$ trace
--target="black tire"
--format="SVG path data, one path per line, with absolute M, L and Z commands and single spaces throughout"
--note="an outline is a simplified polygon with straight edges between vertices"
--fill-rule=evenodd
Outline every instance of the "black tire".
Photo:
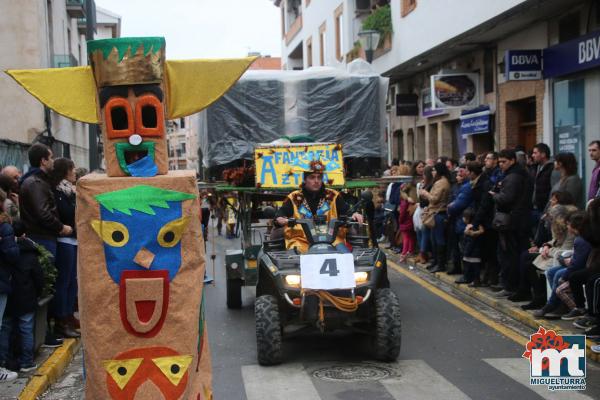
M 401 347 L 401 326 L 399 300 L 394 292 L 388 288 L 385 288 L 376 290 L 375 303 L 374 337 L 373 339 L 374 355 L 376 359 L 387 362 L 396 360 L 399 355 Z
M 259 365 L 275 365 L 281 363 L 282 359 L 282 331 L 281 327 L 278 303 L 275 297 L 271 295 L 264 295 L 257 298 L 255 304 L 256 338 L 257 336 L 257 357 Z
M 242 279 L 227 279 L 226 287 L 227 303 L 227 307 L 231 309 L 238 309 L 242 307 Z

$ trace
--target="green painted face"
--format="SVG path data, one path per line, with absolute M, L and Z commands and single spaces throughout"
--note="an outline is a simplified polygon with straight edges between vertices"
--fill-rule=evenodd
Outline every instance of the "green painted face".
M 144 142 L 139 145 L 135 146 L 128 143 L 120 142 L 115 144 L 115 148 L 117 159 L 121 168 L 126 174 L 131 175 L 131 172 L 129 171 L 128 164 L 126 157 L 127 152 L 146 152 L 148 157 L 155 163 L 155 142 Z

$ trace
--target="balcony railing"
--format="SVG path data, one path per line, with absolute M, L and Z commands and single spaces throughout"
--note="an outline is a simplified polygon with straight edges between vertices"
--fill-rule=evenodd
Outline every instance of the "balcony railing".
M 56 68 L 73 67 L 78 66 L 78 62 L 76 58 L 71 54 L 67 54 L 69 55 L 55 55 L 53 61 L 53 67 Z
M 85 0 L 67 0 L 66 3 L 66 9 L 69 16 L 69 17 L 74 18 L 84 18 L 86 15 L 85 4 Z

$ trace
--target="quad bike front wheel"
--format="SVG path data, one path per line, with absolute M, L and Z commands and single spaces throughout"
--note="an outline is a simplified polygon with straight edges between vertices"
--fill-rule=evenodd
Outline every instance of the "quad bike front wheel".
M 260 365 L 273 365 L 281 363 L 282 359 L 282 333 L 278 303 L 276 298 L 271 295 L 262 295 L 256 299 L 255 306 L 256 335 L 257 339 L 257 357 Z
M 401 326 L 399 300 L 394 292 L 388 288 L 384 288 L 376 290 L 375 303 L 374 335 L 373 339 L 374 355 L 377 360 L 389 362 L 396 360 L 399 355 L 401 346 Z

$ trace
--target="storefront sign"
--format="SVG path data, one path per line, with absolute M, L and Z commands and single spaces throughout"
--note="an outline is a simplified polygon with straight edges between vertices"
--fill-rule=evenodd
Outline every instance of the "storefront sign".
M 304 144 L 278 145 L 262 145 L 255 148 L 254 156 L 255 162 L 257 187 L 268 188 L 298 188 L 303 180 L 303 172 L 308 171 L 322 170 L 324 183 L 330 185 L 344 185 L 343 158 L 341 146 L 333 143 L 306 143 Z
M 490 125 L 490 117 L 491 113 L 488 106 L 482 106 L 471 110 L 465 110 L 460 117 L 461 122 L 460 125 L 460 131 L 462 136 L 465 137 L 471 135 L 487 133 L 491 132 Z
M 564 43 L 549 47 L 543 50 L 544 66 L 544 78 L 548 79 L 581 71 L 600 66 L 600 31 L 596 31 L 591 33 Z
M 581 126 L 563 126 L 561 127 L 556 127 L 557 145 L 557 152 L 568 152 L 578 154 L 580 154 L 580 146 Z
M 460 74 L 443 74 L 431 76 L 431 94 L 433 101 L 433 109 L 444 109 L 468 107 L 476 107 L 479 103 L 479 74 L 466 73 Z
M 396 94 L 396 116 L 417 116 L 419 111 L 418 106 L 418 95 L 411 93 L 405 94 Z
M 505 74 L 508 80 L 537 80 L 542 78 L 542 50 L 507 50 L 505 54 Z
M 431 94 L 431 89 L 424 89 L 421 93 L 421 118 L 427 118 L 447 114 L 447 112 L 443 109 L 435 109 L 437 110 L 432 109 Z

